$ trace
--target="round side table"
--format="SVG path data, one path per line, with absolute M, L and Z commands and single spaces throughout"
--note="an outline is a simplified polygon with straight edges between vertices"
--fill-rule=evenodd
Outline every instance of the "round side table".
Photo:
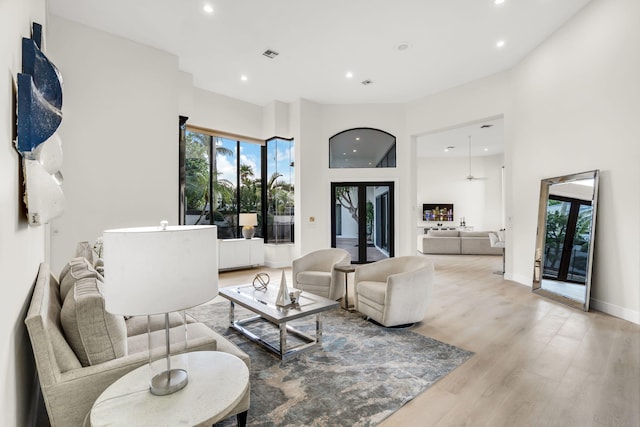
M 91 427 L 110 426 L 162 426 L 210 426 L 224 418 L 241 400 L 249 388 L 249 370 L 242 360 L 228 353 L 213 351 L 197 351 L 171 357 L 172 366 L 177 366 L 188 362 L 188 383 L 186 387 L 172 394 L 164 396 L 153 396 L 148 389 L 151 376 L 149 364 L 142 366 L 126 374 L 111 385 L 98 398 L 90 411 L 90 423 Z
M 348 265 L 342 265 L 334 266 L 334 269 L 339 272 L 345 273 L 345 294 L 341 304 L 341 308 L 350 311 L 355 311 L 355 305 L 349 305 L 348 290 L 348 274 L 355 272 L 356 268 L 350 264 Z

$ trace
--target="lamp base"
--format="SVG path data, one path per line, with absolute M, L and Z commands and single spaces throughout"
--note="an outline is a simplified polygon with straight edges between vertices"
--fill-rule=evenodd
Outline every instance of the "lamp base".
M 243 226 L 242 230 L 242 234 L 245 239 L 251 239 L 254 237 L 255 233 L 255 228 L 253 227 L 248 228 L 250 227 Z
M 161 396 L 168 395 L 180 390 L 186 386 L 188 382 L 187 372 L 182 369 L 173 369 L 156 374 L 151 380 L 150 389 L 151 394 Z

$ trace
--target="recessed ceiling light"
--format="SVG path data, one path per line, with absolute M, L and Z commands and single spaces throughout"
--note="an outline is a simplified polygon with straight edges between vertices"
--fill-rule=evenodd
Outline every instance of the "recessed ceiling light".
M 243 81 L 247 81 L 248 79 L 249 78 L 245 75 L 241 75 L 240 79 Z
M 494 0 L 494 4 L 496 5 L 500 5 L 504 3 L 506 1 L 504 0 Z
M 487 152 L 490 150 L 488 148 L 484 148 L 484 151 Z
M 345 153 L 342 154 L 345 155 L 346 155 L 346 151 Z
M 353 149 L 353 152 L 356 153 L 357 151 L 357 149 Z
M 203 6 L 203 8 L 204 12 L 208 14 L 212 14 L 214 11 L 213 7 L 211 4 L 207 3 L 206 2 Z
M 496 46 L 497 48 L 501 48 L 505 46 L 505 40 L 500 40 L 496 42 Z
M 446 148 L 445 147 L 444 152 L 448 152 L 449 150 L 450 149 Z
M 355 140 L 358 141 L 360 140 L 360 137 L 356 137 Z
M 347 77 L 345 78 L 349 78 L 349 79 L 353 77 L 353 73 L 349 71 L 350 72 L 347 72 L 345 76 Z

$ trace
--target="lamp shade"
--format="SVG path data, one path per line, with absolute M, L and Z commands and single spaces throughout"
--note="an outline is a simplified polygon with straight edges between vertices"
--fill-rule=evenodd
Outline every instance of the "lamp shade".
M 108 312 L 125 315 L 147 315 L 165 313 L 186 309 L 207 302 L 216 296 L 218 291 L 217 232 L 216 226 L 163 226 L 104 230 L 103 237 L 105 282 L 105 307 Z
M 239 218 L 239 225 L 242 226 L 257 226 L 258 224 L 257 218 L 257 214 L 255 213 L 240 213 Z

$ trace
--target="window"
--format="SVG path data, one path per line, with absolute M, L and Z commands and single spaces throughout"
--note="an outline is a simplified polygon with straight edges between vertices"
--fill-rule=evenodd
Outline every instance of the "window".
M 368 128 L 355 128 L 338 133 L 329 139 L 329 168 L 379 168 L 396 167 L 396 138 L 392 135 L 386 132 L 380 130 Z
M 273 138 L 266 142 L 185 125 L 186 119 L 181 117 L 182 122 L 180 134 L 180 186 L 179 207 L 182 224 L 211 224 L 217 226 L 219 239 L 242 238 L 239 213 L 256 213 L 259 218 L 254 237 L 262 237 L 269 243 L 293 243 L 294 229 L 294 141 L 289 139 Z
M 210 224 L 218 226 L 218 237 L 224 239 L 241 237 L 241 230 L 238 224 L 239 213 L 250 212 L 258 213 L 258 225 L 255 236 L 262 237 L 261 195 L 262 191 L 261 180 L 262 148 L 260 144 L 208 133 L 187 127 L 184 133 L 185 156 L 184 193 L 184 224 Z
M 272 138 L 266 142 L 266 164 L 264 178 L 266 185 L 266 207 L 267 227 L 265 235 L 265 241 L 271 243 L 290 243 L 294 241 L 294 184 L 295 180 L 294 167 L 294 151 L 295 145 L 293 140 L 278 138 Z

